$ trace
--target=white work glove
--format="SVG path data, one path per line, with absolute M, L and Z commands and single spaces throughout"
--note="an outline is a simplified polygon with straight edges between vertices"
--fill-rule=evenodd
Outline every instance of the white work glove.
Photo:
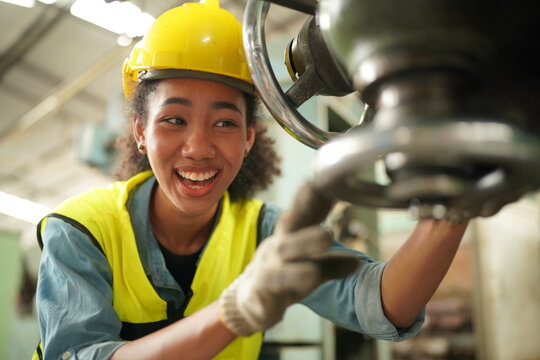
M 307 183 L 299 190 L 291 210 L 282 214 L 276 226 L 275 234 L 262 242 L 256 252 L 252 261 L 245 270 L 221 295 L 220 302 L 223 323 L 232 331 L 240 336 L 248 336 L 256 332 L 267 330 L 281 320 L 287 307 L 302 300 L 327 280 L 343 278 L 352 273 L 358 268 L 360 261 L 355 255 L 342 252 L 329 252 L 332 242 L 330 234 L 322 229 L 320 224 L 326 217 L 333 203 L 317 193 L 311 184 Z

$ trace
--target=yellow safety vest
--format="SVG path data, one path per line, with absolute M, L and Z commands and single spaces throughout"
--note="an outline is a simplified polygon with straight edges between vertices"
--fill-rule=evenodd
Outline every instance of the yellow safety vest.
M 161 299 L 146 275 L 139 255 L 133 230 L 126 206 L 130 193 L 153 174 L 150 170 L 137 175 L 127 181 L 116 182 L 105 188 L 98 188 L 68 200 L 61 204 L 51 216 L 59 216 L 74 224 L 93 238 L 101 248 L 109 263 L 113 278 L 113 307 L 124 325 L 135 326 L 159 325 L 167 322 L 167 302 Z M 258 218 L 263 202 L 255 200 L 230 201 L 228 193 L 224 193 L 220 218 L 200 260 L 191 286 L 193 294 L 184 313 L 185 317 L 217 300 L 221 293 L 243 270 L 251 260 L 256 247 Z M 222 360 L 251 360 L 257 358 L 262 344 L 262 333 L 257 333 L 249 337 L 241 337 L 236 339 L 214 358 Z M 39 346 L 32 359 L 41 359 L 41 350 Z

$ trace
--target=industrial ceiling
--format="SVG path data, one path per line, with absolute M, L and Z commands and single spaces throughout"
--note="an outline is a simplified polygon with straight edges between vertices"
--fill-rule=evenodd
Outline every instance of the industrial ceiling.
M 0 125 L 0 191 L 50 207 L 54 206 L 64 199 L 88 189 L 109 183 L 112 178 L 99 169 L 80 161 L 79 148 L 85 127 L 103 124 L 110 120 L 111 99 L 119 99 L 121 92 L 121 64 L 132 46 L 123 47 L 117 44 L 118 35 L 74 16 L 69 12 L 74 0 L 63 0 L 49 5 L 37 0 L 31 9 L 0 1 L 0 106 L 2 110 Z M 267 38 L 270 42 L 273 37 L 294 36 L 305 19 L 304 14 L 280 6 L 272 5 L 266 24 Z M 169 0 L 141 0 L 132 2 L 142 10 L 156 17 L 162 12 L 185 2 Z M 0 229 L 19 233 L 34 232 L 34 224 L 0 213 Z M 221 0 L 221 7 L 228 9 L 241 21 L 246 0 Z

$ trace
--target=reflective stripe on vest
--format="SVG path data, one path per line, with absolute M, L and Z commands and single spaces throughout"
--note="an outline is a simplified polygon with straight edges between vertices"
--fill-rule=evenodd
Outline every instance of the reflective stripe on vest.
M 98 243 L 105 255 L 111 268 L 113 277 L 113 306 L 123 324 L 139 324 L 144 328 L 155 330 L 177 319 L 168 319 L 167 302 L 160 298 L 146 275 L 139 255 L 133 230 L 126 206 L 130 193 L 139 185 L 152 176 L 152 172 L 148 171 L 139 174 L 126 181 L 116 182 L 105 188 L 95 189 L 66 201 L 57 208 L 55 213 L 73 220 L 84 227 Z M 199 262 L 192 284 L 193 295 L 188 304 L 184 315 L 189 315 L 218 299 L 222 291 L 241 273 L 252 257 L 256 246 L 258 218 L 263 202 L 255 200 L 247 200 L 231 202 L 227 192 L 223 196 L 221 214 L 216 227 L 209 240 Z M 262 334 L 258 333 L 248 337 L 237 338 L 213 359 L 248 360 L 257 359 L 262 343 Z

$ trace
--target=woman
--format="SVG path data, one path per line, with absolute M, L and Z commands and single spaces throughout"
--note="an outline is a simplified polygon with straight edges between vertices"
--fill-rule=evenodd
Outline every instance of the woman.
M 214 0 L 200 2 L 185 4 L 161 15 L 124 64 L 124 91 L 131 104 L 132 147 L 122 172 L 130 178 L 67 200 L 40 224 L 43 249 L 37 297 L 43 347 L 35 354 L 46 359 L 257 359 L 262 339 L 261 333 L 279 321 L 288 306 L 299 301 L 341 326 L 379 338 L 397 341 L 415 335 L 423 322 L 422 310 L 448 269 L 466 226 L 433 220 L 421 220 L 412 235 L 388 264 L 375 262 L 334 242 L 319 225 L 332 205 L 307 184 L 300 191 L 292 209 L 278 219 L 279 210 L 250 197 L 270 184 L 277 170 L 269 143 L 255 121 L 253 88 L 242 50 L 240 24 Z

